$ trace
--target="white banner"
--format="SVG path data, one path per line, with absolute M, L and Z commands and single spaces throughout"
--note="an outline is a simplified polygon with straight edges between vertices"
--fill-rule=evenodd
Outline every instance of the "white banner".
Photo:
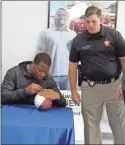
M 65 90 L 61 90 L 61 92 L 66 99 L 67 103 L 67 107 L 68 107 L 72 108 L 73 112 L 74 121 L 75 133 L 75 141 L 79 142 L 84 141 L 84 128 L 82 116 L 81 111 L 81 102 L 80 105 L 73 104 L 75 103 L 72 101 L 71 95 L 71 91 Z M 78 92 L 80 95 L 81 97 L 81 91 L 78 91 Z

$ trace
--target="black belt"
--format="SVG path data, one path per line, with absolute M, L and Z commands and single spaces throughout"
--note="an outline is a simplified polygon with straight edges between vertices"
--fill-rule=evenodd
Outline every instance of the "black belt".
M 108 84 L 116 81 L 119 77 L 116 77 L 108 80 L 100 81 L 96 81 L 90 80 L 85 77 L 83 77 L 83 81 L 84 81 L 88 82 L 89 86 L 93 87 L 97 84 Z

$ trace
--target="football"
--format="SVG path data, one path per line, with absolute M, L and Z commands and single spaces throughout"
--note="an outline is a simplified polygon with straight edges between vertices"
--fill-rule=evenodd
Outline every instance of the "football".
M 51 108 L 52 106 L 52 100 L 44 97 L 45 96 L 40 96 L 38 93 L 35 98 L 34 103 L 36 107 L 36 108 L 46 110 Z
M 39 108 L 40 109 L 42 109 L 46 110 L 51 108 L 52 106 L 52 100 L 51 100 L 47 98 L 41 103 L 41 104 Z

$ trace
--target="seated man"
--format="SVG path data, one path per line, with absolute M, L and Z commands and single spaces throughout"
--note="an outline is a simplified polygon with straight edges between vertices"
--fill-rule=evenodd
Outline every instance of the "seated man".
M 33 105 L 36 102 L 38 102 L 38 99 L 35 97 L 39 97 L 42 96 L 47 99 L 46 100 L 44 103 L 44 106 L 40 105 L 38 106 L 42 109 L 48 109 L 52 107 L 53 106 L 61 107 L 65 107 L 66 105 L 66 101 L 64 97 L 62 95 L 57 86 L 55 81 L 54 80 L 51 76 L 49 76 L 48 72 L 51 65 L 51 59 L 49 55 L 45 53 L 40 53 L 36 55 L 33 62 L 29 61 L 23 62 L 16 66 L 8 70 L 6 75 L 5 76 L 1 86 L 1 103 L 4 104 L 29 104 Z M 37 101 L 35 101 L 36 99 L 37 99 Z M 44 100 L 45 100 L 45 99 L 41 99 Z

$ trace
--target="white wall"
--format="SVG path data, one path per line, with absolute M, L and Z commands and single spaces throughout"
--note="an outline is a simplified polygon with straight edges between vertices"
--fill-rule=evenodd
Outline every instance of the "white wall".
M 34 56 L 36 52 L 35 46 L 36 44 L 36 40 L 38 35 L 41 30 L 47 28 L 48 14 L 48 2 L 46 1 L 2 1 L 2 79 L 9 68 L 14 66 L 23 61 L 27 60 L 31 60 Z
M 125 1 L 118 1 L 118 8 L 117 21 L 117 25 L 116 29 L 121 32 L 125 40 Z

